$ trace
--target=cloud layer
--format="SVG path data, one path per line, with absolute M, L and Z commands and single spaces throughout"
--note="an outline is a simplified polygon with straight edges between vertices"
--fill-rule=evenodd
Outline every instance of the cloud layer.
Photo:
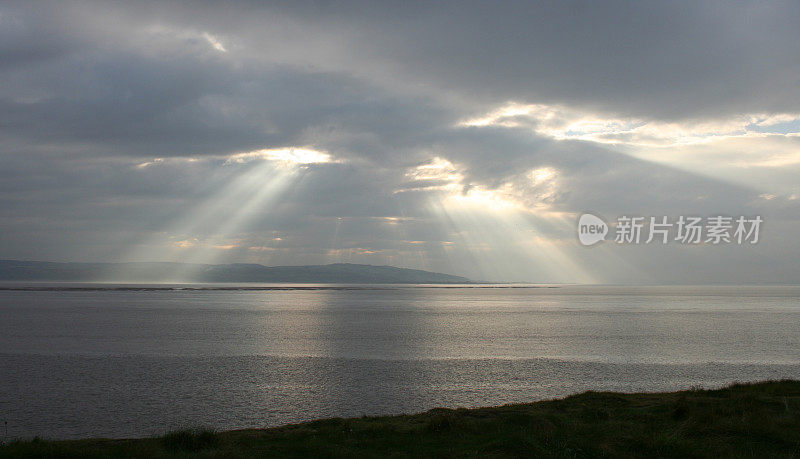
M 771 4 L 714 2 L 668 3 L 522 2 L 449 4 L 350 2 L 329 5 L 313 2 L 234 3 L 128 2 L 11 2 L 0 5 L 0 231 L 0 257 L 9 258 L 92 261 L 154 260 L 297 264 L 348 261 L 438 270 L 480 279 L 550 282 L 796 282 L 800 209 L 800 92 L 800 8 L 793 2 Z M 613 219 L 620 215 L 764 215 L 763 241 L 753 247 L 612 246 L 583 249 L 575 236 L 576 217 L 587 210 Z

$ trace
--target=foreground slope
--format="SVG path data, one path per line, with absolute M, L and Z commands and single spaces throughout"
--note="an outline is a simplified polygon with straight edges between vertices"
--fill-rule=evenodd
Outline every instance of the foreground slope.
M 559 400 L 479 409 L 437 409 L 414 415 L 323 420 L 270 429 L 233 431 L 218 433 L 200 430 L 176 432 L 157 438 L 130 440 L 29 441 L 12 443 L 0 449 L 0 457 L 250 457 L 254 456 L 295 457 L 321 456 L 332 457 L 515 457 L 531 455 L 549 457 L 798 457 L 800 453 L 800 380 L 738 385 L 718 390 L 693 390 L 671 393 L 622 394 L 589 392 Z

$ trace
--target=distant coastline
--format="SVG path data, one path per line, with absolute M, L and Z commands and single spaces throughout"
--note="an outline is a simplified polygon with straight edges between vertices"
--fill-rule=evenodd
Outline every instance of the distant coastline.
M 470 284 L 474 282 L 468 278 L 449 274 L 397 267 L 342 263 L 322 265 L 287 266 L 266 266 L 258 264 L 197 264 L 166 262 L 98 263 L 65 263 L 36 261 L 0 260 L 0 281 L 35 282 L 101 282 L 134 283 L 276 283 L 321 284 Z

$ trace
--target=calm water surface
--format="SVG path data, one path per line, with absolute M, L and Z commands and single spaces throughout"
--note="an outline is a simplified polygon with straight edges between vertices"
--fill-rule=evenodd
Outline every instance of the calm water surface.
M 124 437 L 150 435 L 181 427 L 207 426 L 219 429 L 262 427 L 323 417 L 408 413 L 440 406 L 480 406 L 533 401 L 587 390 L 654 391 L 700 386 L 713 387 L 733 382 L 800 376 L 800 287 L 632 287 L 562 286 L 555 288 L 438 288 L 411 286 L 384 286 L 283 290 L 153 289 L 63 288 L 18 290 L 14 285 L 0 285 L 0 422 L 8 421 L 8 436 L 63 438 L 98 436 Z

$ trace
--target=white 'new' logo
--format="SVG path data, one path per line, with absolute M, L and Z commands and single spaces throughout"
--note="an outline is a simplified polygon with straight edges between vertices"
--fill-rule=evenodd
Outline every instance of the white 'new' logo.
M 584 214 L 580 216 L 578 223 L 578 236 L 581 243 L 586 246 L 592 245 L 605 239 L 608 232 L 608 225 L 600 218 L 591 214 Z

